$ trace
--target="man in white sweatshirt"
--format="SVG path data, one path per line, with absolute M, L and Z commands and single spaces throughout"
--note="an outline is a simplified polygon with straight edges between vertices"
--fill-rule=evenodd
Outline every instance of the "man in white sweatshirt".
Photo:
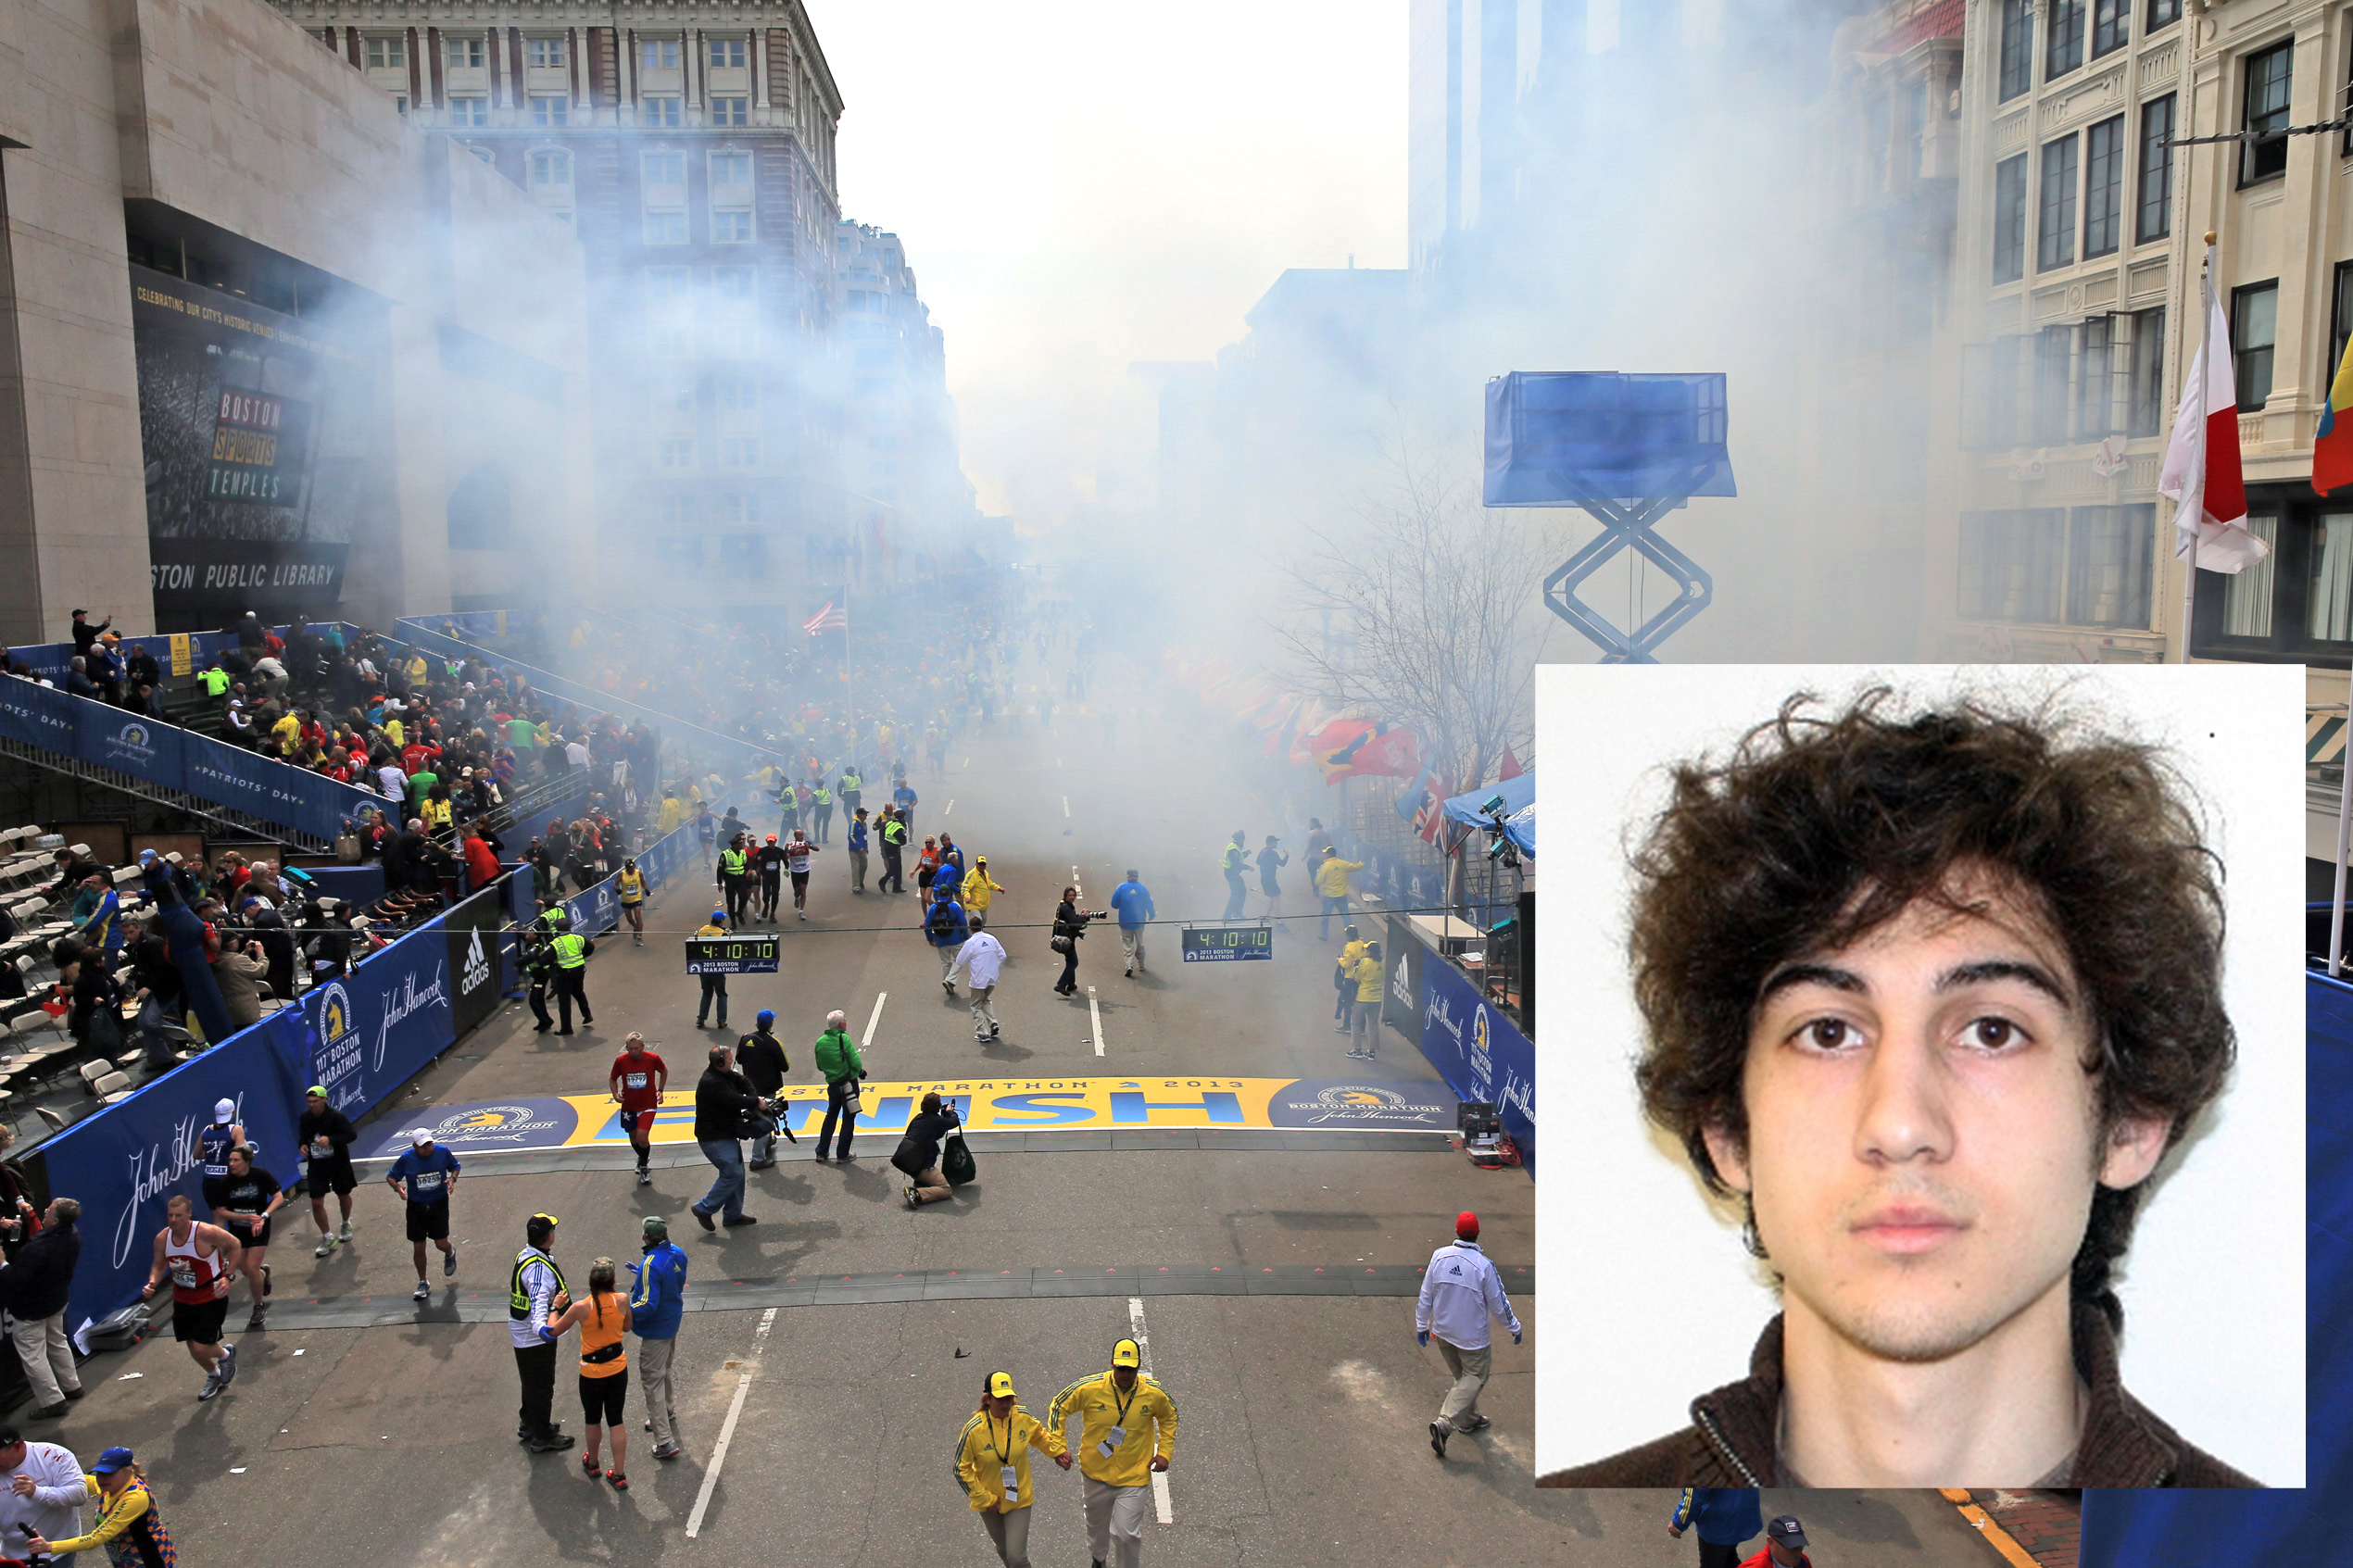
M 1000 1026 L 988 1004 L 1007 955 L 997 938 L 984 930 L 985 920 L 976 912 L 970 919 L 970 935 L 958 951 L 956 962 L 966 971 L 976 1040 L 984 1043 L 998 1037 Z

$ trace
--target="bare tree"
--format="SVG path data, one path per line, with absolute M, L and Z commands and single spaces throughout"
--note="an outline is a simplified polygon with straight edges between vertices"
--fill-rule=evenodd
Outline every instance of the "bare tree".
M 1531 732 L 1531 677 L 1551 621 L 1541 601 L 1541 579 L 1558 559 L 1551 521 L 1482 508 L 1470 485 L 1418 456 L 1403 438 L 1389 443 L 1390 483 L 1359 508 L 1364 525 L 1341 537 L 1321 533 L 1288 567 L 1292 614 L 1276 630 L 1305 675 L 1329 697 L 1344 704 L 1365 704 L 1393 723 L 1411 725 L 1454 790 L 1467 790 L 1490 780 L 1508 746 L 1524 748 Z M 1324 629 L 1341 622 L 1351 635 L 1335 640 Z

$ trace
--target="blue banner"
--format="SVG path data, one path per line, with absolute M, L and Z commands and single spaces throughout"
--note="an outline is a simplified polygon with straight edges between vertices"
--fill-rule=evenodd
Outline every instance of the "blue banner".
M 1496 1103 L 1503 1126 L 1521 1150 L 1522 1161 L 1532 1176 L 1535 1155 L 1535 1069 L 1533 1046 L 1513 1022 L 1483 998 L 1475 985 L 1441 956 L 1431 954 L 1423 962 L 1420 1043 L 1423 1053 L 1461 1100 Z
M 300 1006 L 306 1027 L 301 1044 L 302 1084 L 325 1086 L 332 1104 L 356 1119 L 427 1065 L 455 1040 L 449 971 L 449 949 L 443 921 L 437 918 L 415 929 L 338 980 L 332 980 L 307 992 Z
M 261 1166 L 288 1185 L 300 1176 L 296 1127 L 305 1085 L 293 1070 L 301 1060 L 302 1015 L 292 1008 L 280 1010 L 142 1089 L 132 1098 L 71 1125 L 35 1149 L 50 1195 L 75 1198 L 83 1204 L 83 1246 L 69 1294 L 67 1324 L 73 1333 L 133 1300 L 150 1273 L 154 1234 L 165 1224 L 165 1203 L 172 1194 L 185 1192 L 196 1202 L 199 1218 L 210 1218 L 203 1204 L 195 1141 L 220 1098 L 233 1099 Z
M 74 754 L 85 760 L 170 787 L 179 787 L 185 775 L 185 750 L 182 733 L 172 725 L 84 699 L 76 705 Z

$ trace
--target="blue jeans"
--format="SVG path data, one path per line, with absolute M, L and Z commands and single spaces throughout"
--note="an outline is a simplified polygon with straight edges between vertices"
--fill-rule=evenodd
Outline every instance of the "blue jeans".
M 692 1206 L 697 1213 L 708 1215 L 724 1209 L 724 1218 L 732 1219 L 742 1215 L 746 1188 L 746 1173 L 743 1153 L 739 1142 L 734 1139 L 698 1140 L 698 1146 L 705 1158 L 718 1172 L 717 1179 L 704 1198 Z
M 1321 918 L 1319 922 L 1319 939 L 1328 939 L 1329 920 L 1336 914 L 1341 916 L 1345 925 L 1347 911 L 1347 898 L 1344 895 L 1337 897 L 1324 895 L 1321 898 Z

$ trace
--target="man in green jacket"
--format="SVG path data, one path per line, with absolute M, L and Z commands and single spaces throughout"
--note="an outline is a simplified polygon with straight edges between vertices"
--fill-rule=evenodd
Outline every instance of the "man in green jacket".
M 827 1160 L 838 1121 L 840 1129 L 839 1159 L 845 1162 L 852 1159 L 850 1147 L 859 1109 L 853 1099 L 865 1073 L 856 1043 L 847 1034 L 845 1014 L 837 1010 L 827 1014 L 826 1028 L 814 1044 L 813 1052 L 817 1067 L 827 1083 L 827 1104 L 814 1157 L 820 1161 Z

